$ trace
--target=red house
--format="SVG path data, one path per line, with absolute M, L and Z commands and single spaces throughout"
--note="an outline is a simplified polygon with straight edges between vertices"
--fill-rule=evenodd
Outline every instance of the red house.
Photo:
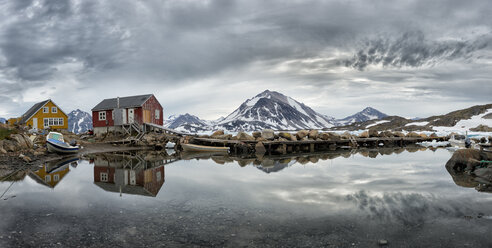
M 161 105 L 153 94 L 149 94 L 147 95 L 143 95 L 113 98 L 109 99 L 105 99 L 95 106 L 92 110 L 92 118 L 95 135 L 111 131 L 123 131 L 123 127 L 135 124 L 141 126 L 145 123 L 149 123 L 163 126 L 163 109 Z

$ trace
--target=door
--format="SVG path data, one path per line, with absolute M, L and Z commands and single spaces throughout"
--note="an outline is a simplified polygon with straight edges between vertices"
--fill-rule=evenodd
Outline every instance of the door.
M 38 126 L 38 122 L 37 118 L 34 118 L 32 119 L 33 123 L 33 127 L 32 125 L 33 129 L 37 130 Z
M 126 124 L 128 123 L 127 120 L 127 110 L 125 109 L 120 110 L 122 111 L 122 124 Z
M 129 124 L 134 123 L 134 109 L 128 109 L 128 122 Z
M 151 114 L 150 110 L 143 110 L 143 117 L 144 123 L 151 123 Z

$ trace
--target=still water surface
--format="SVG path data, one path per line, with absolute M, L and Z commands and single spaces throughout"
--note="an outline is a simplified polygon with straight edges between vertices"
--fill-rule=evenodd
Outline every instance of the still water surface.
M 39 171 L 30 172 L 18 181 L 0 182 L 0 194 L 6 192 L 0 201 L 0 247 L 34 246 L 38 247 L 65 246 L 96 247 L 119 246 L 127 247 L 144 246 L 220 246 L 235 247 L 239 246 L 352 247 L 377 247 L 380 240 L 387 240 L 389 246 L 402 247 L 440 246 L 445 247 L 492 247 L 492 195 L 456 185 L 444 166 L 452 154 L 444 149 L 413 152 L 405 151 L 371 158 L 360 153 L 342 156 L 316 155 L 297 159 L 263 160 L 262 165 L 253 165 L 254 160 L 244 160 L 239 163 L 228 158 L 215 157 L 211 159 L 197 160 L 160 161 L 146 162 L 110 154 L 65 164 L 49 164 Z

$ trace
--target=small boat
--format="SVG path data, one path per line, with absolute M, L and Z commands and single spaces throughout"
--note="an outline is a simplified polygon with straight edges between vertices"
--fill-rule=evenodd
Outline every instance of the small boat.
M 48 152 L 63 153 L 76 153 L 79 151 L 80 147 L 77 145 L 73 146 L 64 141 L 63 136 L 61 133 L 55 132 L 49 132 L 46 138 Z
M 227 152 L 229 151 L 229 147 L 221 147 L 207 146 L 191 144 L 181 144 L 182 147 L 184 151 L 189 152 Z

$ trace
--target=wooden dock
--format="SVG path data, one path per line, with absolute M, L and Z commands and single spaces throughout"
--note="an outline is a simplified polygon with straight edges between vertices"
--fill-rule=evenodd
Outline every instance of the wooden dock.
M 225 147 L 229 147 L 232 154 L 241 154 L 262 153 L 270 155 L 273 154 L 282 154 L 306 152 L 312 152 L 334 150 L 338 148 L 377 147 L 404 147 L 408 145 L 426 141 L 430 142 L 434 140 L 439 141 L 447 141 L 448 137 L 385 137 L 359 138 L 353 137 L 349 139 L 327 140 L 311 140 L 289 141 L 280 141 L 276 140 L 272 141 L 240 140 L 227 140 L 207 138 L 194 138 L 190 140 L 190 143 L 209 146 Z M 264 152 L 256 150 L 260 142 L 264 148 Z

